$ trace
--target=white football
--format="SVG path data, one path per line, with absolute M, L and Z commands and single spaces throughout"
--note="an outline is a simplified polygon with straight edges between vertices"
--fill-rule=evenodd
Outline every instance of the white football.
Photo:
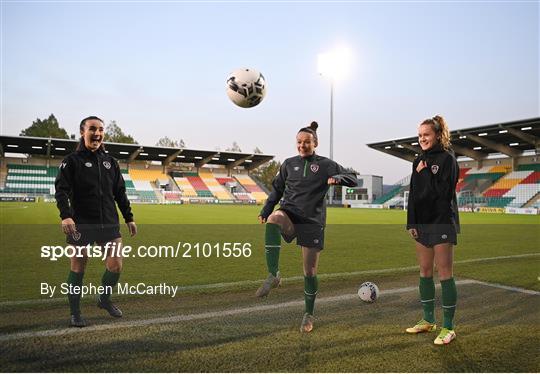
M 365 302 L 371 303 L 376 301 L 379 295 L 379 290 L 377 286 L 377 285 L 371 282 L 365 282 L 363 283 L 362 283 L 358 290 L 358 295 L 361 300 Z
M 243 108 L 250 108 L 259 104 L 264 98 L 266 94 L 266 81 L 264 77 L 261 73 L 254 69 L 242 68 L 232 72 L 227 79 L 226 86 L 227 95 L 233 103 Z

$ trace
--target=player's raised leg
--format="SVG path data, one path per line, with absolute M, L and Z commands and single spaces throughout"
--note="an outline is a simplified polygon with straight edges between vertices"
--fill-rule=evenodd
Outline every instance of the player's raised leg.
M 270 215 L 266 221 L 265 230 L 265 254 L 268 272 L 267 278 L 261 286 L 256 292 L 256 297 L 265 297 L 270 293 L 271 289 L 280 286 L 281 282 L 281 276 L 279 272 L 279 258 L 281 246 L 281 233 L 283 232 L 291 236 L 294 232 L 294 227 L 290 219 L 284 211 L 278 210 Z

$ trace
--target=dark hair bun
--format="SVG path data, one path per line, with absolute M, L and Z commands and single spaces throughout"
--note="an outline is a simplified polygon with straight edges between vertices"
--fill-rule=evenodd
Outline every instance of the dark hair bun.
M 316 121 L 312 121 L 309 127 L 310 128 L 314 131 L 316 131 L 319 125 L 318 124 Z

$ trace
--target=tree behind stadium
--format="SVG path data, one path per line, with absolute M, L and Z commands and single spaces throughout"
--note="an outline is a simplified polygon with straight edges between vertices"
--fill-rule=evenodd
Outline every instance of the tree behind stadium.
M 42 120 L 38 118 L 34 121 L 31 126 L 25 129 L 20 132 L 20 136 L 37 137 L 41 137 L 67 139 L 69 138 L 68 134 L 65 129 L 61 128 L 54 114 L 52 114 L 46 119 Z
M 166 136 L 161 138 L 160 138 L 156 144 L 156 146 L 164 147 L 179 148 L 184 148 L 186 147 L 185 143 L 183 139 L 178 140 L 180 141 L 173 140 Z
M 138 144 L 138 142 L 130 135 L 124 133 L 121 128 L 117 125 L 116 121 L 112 120 L 110 124 L 105 127 L 105 134 L 104 141 L 107 142 L 119 143 L 132 144 Z
M 253 170 L 251 174 L 258 178 L 264 185 L 268 190 L 272 190 L 272 182 L 274 178 L 277 174 L 281 166 L 281 162 L 273 160 Z

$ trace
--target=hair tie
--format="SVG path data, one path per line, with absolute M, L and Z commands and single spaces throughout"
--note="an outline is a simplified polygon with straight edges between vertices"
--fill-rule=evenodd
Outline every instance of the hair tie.
M 439 131 L 440 131 L 440 124 L 437 119 L 433 118 L 432 119 L 432 120 L 434 124 L 436 130 Z

